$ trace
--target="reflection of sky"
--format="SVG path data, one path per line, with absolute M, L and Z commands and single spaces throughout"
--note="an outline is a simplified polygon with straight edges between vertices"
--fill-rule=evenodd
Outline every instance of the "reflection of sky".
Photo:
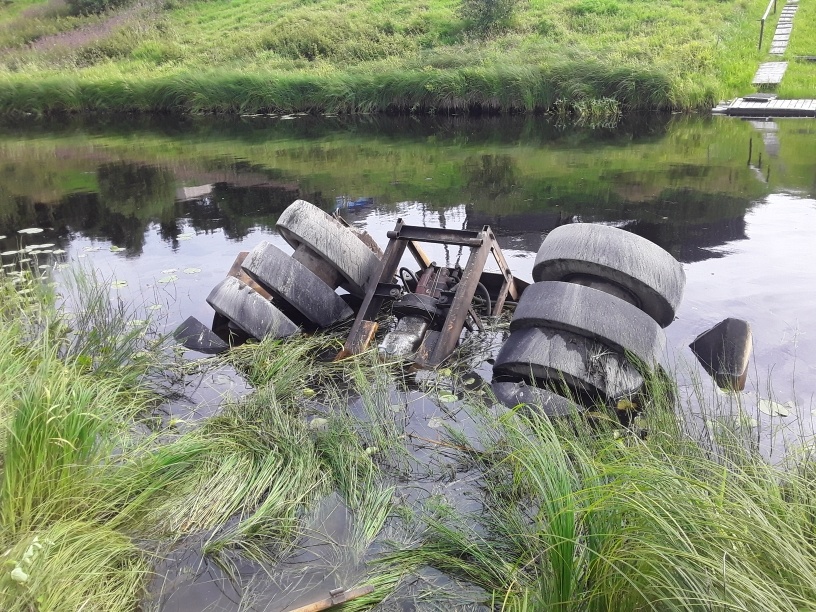
M 685 265 L 687 280 L 685 296 L 676 321 L 667 330 L 670 346 L 674 347 L 681 362 L 693 361 L 687 346 L 696 336 L 726 317 L 743 318 L 751 324 L 753 335 L 753 355 L 750 366 L 747 389 L 768 398 L 770 388 L 774 399 L 780 402 L 795 401 L 797 408 L 786 421 L 796 432 L 801 427 L 806 436 L 812 435 L 813 396 L 816 391 L 816 331 L 816 245 L 813 230 L 816 225 L 816 201 L 785 194 L 773 194 L 746 215 L 747 240 L 727 244 L 720 247 L 725 256 Z M 689 367 L 681 366 L 679 370 L 688 372 Z

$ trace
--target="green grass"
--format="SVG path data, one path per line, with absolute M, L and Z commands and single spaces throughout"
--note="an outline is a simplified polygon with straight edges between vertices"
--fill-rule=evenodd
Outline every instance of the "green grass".
M 164 2 L 101 17 L 71 18 L 6 16 L 0 41 L 7 51 L 0 63 L 0 112 L 116 111 L 235 112 L 280 111 L 358 112 L 379 111 L 419 112 L 545 110 L 561 99 L 568 105 L 607 98 L 616 101 L 622 110 L 703 108 L 748 86 L 759 54 L 753 46 L 757 20 L 764 9 L 757 0 L 730 0 L 714 3 L 697 0 L 664 0 L 648 4 L 631 0 L 534 0 L 520 4 L 506 26 L 485 34 L 475 31 L 454 0 L 376 2 L 372 0 L 263 3 L 259 0 L 246 0 L 227 5 L 211 2 Z M 40 37 L 42 47 L 23 50 L 23 41 Z M 61 38 L 47 38 L 63 27 L 71 32 Z
M 799 7 L 795 17 L 790 42 L 783 59 L 790 62 L 779 88 L 779 96 L 787 98 L 816 98 L 816 62 L 812 61 L 796 60 L 796 56 L 816 56 L 816 8 L 810 3 L 802 3 Z

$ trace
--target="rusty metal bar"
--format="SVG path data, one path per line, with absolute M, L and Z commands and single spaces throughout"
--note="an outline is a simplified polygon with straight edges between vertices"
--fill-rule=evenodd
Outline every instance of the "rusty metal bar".
M 379 290 L 381 285 L 390 285 L 397 271 L 399 264 L 407 246 L 408 241 L 391 238 L 381 261 L 378 278 L 370 285 L 345 344 L 336 359 L 340 359 L 363 352 L 371 342 L 377 329 L 376 317 L 386 296 Z M 394 232 L 399 233 L 403 226 L 403 221 L 398 219 Z
M 466 230 L 455 230 L 440 228 L 428 228 L 420 226 L 408 226 L 404 225 L 399 229 L 387 233 L 388 239 L 394 239 L 433 243 L 467 246 L 480 246 L 483 240 L 482 231 L 478 232 Z
M 470 310 L 472 301 L 483 270 L 492 246 L 490 242 L 484 240 L 484 234 L 480 232 L 480 246 L 471 249 L 471 253 L 460 280 L 456 287 L 456 291 L 438 340 L 427 358 L 417 355 L 416 364 L 422 367 L 433 367 L 438 365 L 448 357 L 455 348 L 458 343 L 461 332 Z

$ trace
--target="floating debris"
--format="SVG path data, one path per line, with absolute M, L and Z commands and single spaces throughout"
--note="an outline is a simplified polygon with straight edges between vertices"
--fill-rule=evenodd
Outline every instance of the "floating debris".
M 444 423 L 443 419 L 439 417 L 432 417 L 427 424 L 429 428 L 434 429 L 438 429 L 443 427 Z
M 193 267 L 188 267 L 183 270 L 184 273 L 189 274 L 196 274 L 201 272 L 201 269 Z
M 310 430 L 315 431 L 322 431 L 328 429 L 328 420 L 324 418 L 316 417 L 310 421 L 308 426 Z
M 449 403 L 457 401 L 459 399 L 453 394 L 449 393 L 439 394 L 439 400 L 445 403 Z

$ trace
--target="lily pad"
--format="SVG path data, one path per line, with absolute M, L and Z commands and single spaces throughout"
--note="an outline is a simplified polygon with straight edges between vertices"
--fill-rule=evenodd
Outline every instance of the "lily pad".
M 158 283 L 163 284 L 168 284 L 176 281 L 179 278 L 175 275 L 170 275 L 162 278 L 157 281 Z
M 439 400 L 443 402 L 448 403 L 454 402 L 458 400 L 457 396 L 453 394 L 449 393 L 444 393 L 439 395 Z
M 122 288 L 127 286 L 128 285 L 127 281 L 123 280 L 118 280 L 111 283 L 111 287 L 114 288 Z
M 18 230 L 19 235 L 20 234 L 36 234 L 41 233 L 44 231 L 42 228 L 38 228 L 34 227 L 36 228 L 28 228 L 20 230 Z
M 181 241 L 185 241 L 190 240 L 194 237 L 191 235 L 182 235 L 184 234 L 177 236 L 177 240 Z
M 153 304 L 148 307 L 148 310 L 153 311 L 159 310 L 163 308 L 163 305 L 159 304 Z
M 761 412 L 769 416 L 774 417 L 778 416 L 781 417 L 785 417 L 790 416 L 791 402 L 784 404 L 761 398 L 758 400 L 758 407 Z
M 167 275 L 177 272 L 177 269 L 175 268 L 170 268 L 168 269 L 162 270 L 161 273 Z
M 109 252 L 120 252 L 126 250 L 123 248 L 118 246 L 112 245 L 109 250 L 111 251 Z
M 189 274 L 196 274 L 201 272 L 201 269 L 193 267 L 188 267 L 183 270 L 184 273 Z

